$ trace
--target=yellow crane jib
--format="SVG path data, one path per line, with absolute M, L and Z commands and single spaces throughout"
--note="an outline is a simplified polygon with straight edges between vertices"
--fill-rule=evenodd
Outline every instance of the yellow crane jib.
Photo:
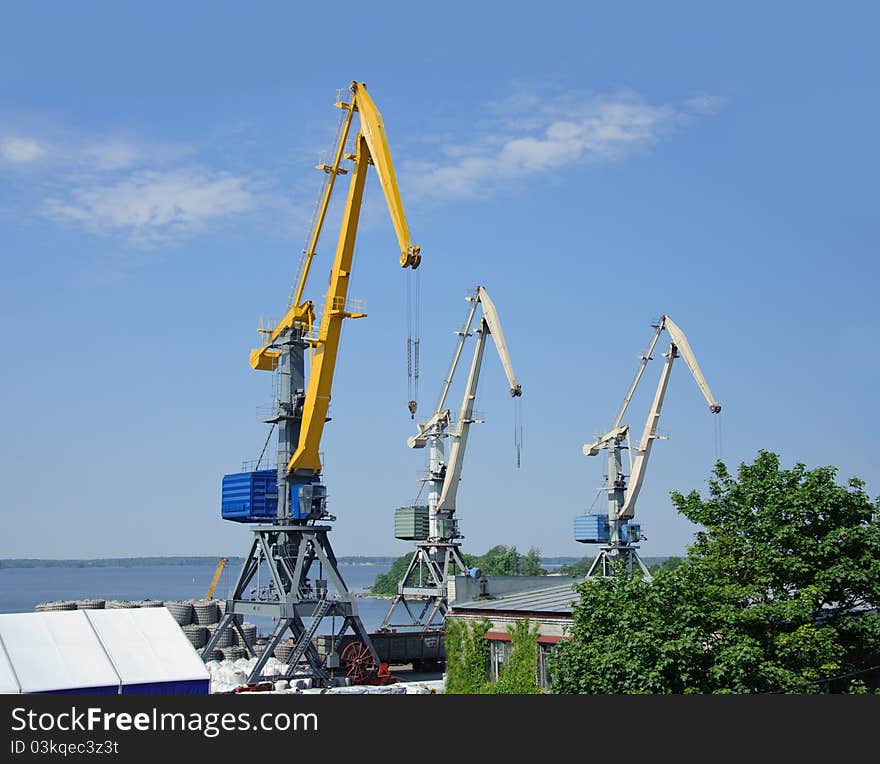
M 350 87 L 352 98 L 350 103 L 336 102 L 335 106 L 347 112 L 339 133 L 332 164 L 320 164 L 316 167 L 327 174 L 328 178 L 317 209 L 314 225 L 303 253 L 303 262 L 290 308 L 273 330 L 264 332 L 263 347 L 250 351 L 250 365 L 257 370 L 275 370 L 281 352 L 272 345 L 284 331 L 297 325 L 309 330 L 315 322 L 314 304 L 310 301 L 301 301 L 337 177 L 350 172 L 340 166 L 343 159 L 358 162 L 358 155 L 362 156 L 364 165 L 372 164 L 376 169 L 400 247 L 400 262 L 402 267 L 417 268 L 421 261 L 420 247 L 411 241 L 381 114 L 362 83 L 353 82 Z M 357 229 L 357 216 L 352 217 L 352 204 L 356 204 L 358 212 L 362 201 L 363 185 L 354 199 L 351 195 L 356 182 L 354 174 L 351 179 L 348 204 L 340 233 L 338 249 L 346 235 L 346 227 L 352 228 L 352 242 Z M 363 138 L 366 143 L 366 149 L 355 154 L 345 154 L 344 150 L 354 113 L 360 114 L 360 130 L 356 142 Z
M 228 562 L 228 558 L 222 556 L 218 562 L 213 578 L 211 581 L 205 597 L 206 600 L 211 600 L 222 573 L 225 567 Z
M 416 269 L 421 261 L 420 247 L 411 241 L 381 114 L 362 83 L 352 82 L 350 103 L 336 102 L 336 106 L 345 111 L 331 163 L 317 166 L 327 176 L 288 311 L 273 330 L 265 330 L 263 347 L 250 351 L 250 364 L 256 370 L 275 370 L 282 351 L 275 343 L 286 330 L 295 327 L 302 328 L 304 338 L 313 348 L 309 375 L 303 407 L 299 443 L 288 464 L 288 473 L 311 475 L 320 473 L 319 447 L 329 405 L 343 319 L 363 317 L 364 312 L 348 306 L 348 292 L 354 249 L 368 166 L 372 165 L 376 170 L 392 221 L 399 246 L 401 267 Z M 313 303 L 302 298 L 337 176 L 349 174 L 349 187 L 324 305 L 316 335 L 311 332 L 317 319 Z M 344 150 L 354 115 L 359 114 L 360 129 L 355 139 L 355 154 L 346 154 Z M 354 166 L 351 171 L 341 168 L 342 160 L 351 160 Z
M 361 132 L 365 139 L 369 153 L 367 159 L 376 169 L 398 240 L 401 251 L 400 258 L 401 267 L 417 268 L 421 261 L 420 247 L 412 243 L 409 233 L 381 114 L 367 91 L 364 83 L 352 82 L 350 87 L 352 94 L 351 110 L 359 112 L 361 119 Z

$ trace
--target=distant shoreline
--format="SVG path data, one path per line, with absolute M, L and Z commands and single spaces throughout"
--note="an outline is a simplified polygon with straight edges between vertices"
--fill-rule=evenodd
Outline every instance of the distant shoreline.
M 216 566 L 221 556 L 169 556 L 165 557 L 135 557 L 115 558 L 69 559 L 13 558 L 0 559 L 0 570 L 6 569 L 83 568 L 167 566 Z M 339 564 L 351 566 L 390 566 L 397 558 L 390 556 L 344 556 L 336 558 Z M 578 562 L 582 557 L 542 557 L 542 564 L 556 566 Z M 647 566 L 657 563 L 663 563 L 667 556 L 642 557 Z M 230 556 L 227 564 L 234 567 L 243 564 L 243 558 Z
M 172 566 L 216 566 L 221 556 L 171 556 L 167 557 L 138 557 L 116 558 L 74 559 L 57 559 L 20 558 L 0 559 L 0 569 L 43 568 L 88 568 L 121 567 Z M 393 561 L 393 557 L 350 556 L 336 558 L 340 564 L 369 566 L 390 565 Z M 239 557 L 228 557 L 228 564 L 235 566 L 242 563 L 243 559 Z

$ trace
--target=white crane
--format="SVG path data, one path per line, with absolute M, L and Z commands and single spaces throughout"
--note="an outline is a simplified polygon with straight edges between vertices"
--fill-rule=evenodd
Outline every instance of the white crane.
M 637 565 L 649 579 L 651 575 L 637 553 L 637 542 L 641 540 L 640 525 L 628 522 L 635 516 L 635 506 L 643 484 L 653 442 L 663 437 L 657 434 L 657 428 L 672 366 L 675 359 L 681 355 L 708 404 L 710 412 L 717 414 L 722 408 L 714 398 L 684 333 L 667 315 L 663 315 L 658 324 L 654 325 L 655 333 L 639 367 L 611 429 L 583 448 L 584 455 L 595 456 L 603 449 L 608 451 L 608 471 L 605 489 L 608 495 L 607 520 L 605 515 L 582 515 L 575 519 L 575 539 L 584 543 L 604 543 L 587 575 L 592 576 L 599 569 L 604 576 L 610 572 L 612 561 L 622 558 L 630 571 Z M 623 423 L 623 418 L 664 328 L 668 331 L 671 341 L 642 435 L 636 450 L 636 459 L 632 460 L 629 444 L 629 426 Z M 629 486 L 622 468 L 621 452 L 624 447 L 630 451 L 630 467 Z
M 380 629 L 396 627 L 442 628 L 442 618 L 447 608 L 447 588 L 449 579 L 457 574 L 468 573 L 461 555 L 458 539 L 462 538 L 455 515 L 457 496 L 471 424 L 483 421 L 474 418 L 474 405 L 487 338 L 492 337 L 503 367 L 511 396 L 521 397 L 522 388 L 515 376 L 495 305 L 483 287 L 479 286 L 466 299 L 472 303 L 463 328 L 457 332 L 459 340 L 434 413 L 426 422 L 418 425 L 418 432 L 406 441 L 410 448 L 428 448 L 428 471 L 423 481 L 427 490 L 427 505 L 399 508 L 397 514 L 414 519 L 417 526 L 422 518 L 427 520 L 426 527 L 395 532 L 398 538 L 417 541 L 415 552 Z M 451 413 L 445 404 L 467 338 L 474 334 L 472 328 L 478 307 L 483 309 L 476 331 L 477 339 L 460 409 L 454 430 L 450 431 Z M 392 614 L 401 603 L 409 616 L 409 623 L 391 625 Z M 446 457 L 444 440 L 452 439 L 448 461 Z M 420 602 L 417 613 L 411 608 L 411 599 Z M 439 625 L 434 622 L 438 615 L 441 619 Z

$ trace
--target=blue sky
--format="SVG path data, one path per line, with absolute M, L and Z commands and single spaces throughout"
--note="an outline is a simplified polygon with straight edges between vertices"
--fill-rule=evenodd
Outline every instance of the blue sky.
M 593 551 L 572 541 L 572 519 L 593 502 L 605 465 L 581 455 L 581 445 L 610 425 L 658 316 L 667 312 L 686 332 L 722 410 L 721 455 L 731 466 L 753 459 L 760 447 L 778 452 L 785 464 L 839 465 L 841 480 L 857 474 L 878 494 L 878 459 L 868 435 L 877 431 L 877 201 L 880 59 L 874 35 L 880 15 L 872 3 L 745 3 L 709 9 L 698 3 L 546 3 L 531 15 L 500 3 L 397 4 L 189 3 L 5 3 L 0 10 L 0 332 L 4 349 L 0 451 L 4 521 L 0 555 L 55 557 L 244 553 L 247 529 L 219 519 L 220 478 L 258 454 L 265 432 L 254 411 L 270 399 L 270 375 L 253 372 L 246 361 L 261 318 L 282 314 L 322 178 L 312 167 L 334 140 L 336 90 L 363 80 L 383 113 L 413 238 L 422 248 L 422 413 L 434 403 L 473 284 L 484 284 L 499 308 L 516 371 L 523 385 L 524 452 L 521 469 L 514 467 L 513 408 L 497 358 L 487 352 L 478 405 L 488 421 L 473 430 L 457 507 L 468 551 L 481 552 L 496 542 L 572 556 Z M 409 546 L 392 538 L 393 509 L 414 499 L 424 455 L 407 449 L 404 276 L 377 180 L 370 178 L 349 296 L 365 299 L 369 318 L 345 326 L 324 448 L 337 554 L 403 554 Z M 660 429 L 671 437 L 655 446 L 639 506 L 646 555 L 681 554 L 695 531 L 670 505 L 670 490 L 703 490 L 716 454 L 716 424 L 683 363 L 674 368 Z M 320 303 L 340 215 L 334 207 L 307 292 Z M 627 419 L 640 432 L 660 366 L 653 362 Z

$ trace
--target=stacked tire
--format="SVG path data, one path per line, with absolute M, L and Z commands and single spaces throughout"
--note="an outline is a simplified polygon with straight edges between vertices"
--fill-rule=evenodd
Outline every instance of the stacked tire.
M 224 659 L 231 660 L 237 660 L 246 657 L 246 652 L 243 647 L 235 646 L 230 646 L 221 649 Z
M 226 628 L 220 636 L 216 644 L 216 648 L 227 648 L 236 645 L 236 633 L 231 626 Z M 218 627 L 218 622 L 207 626 L 208 632 L 212 635 Z
M 83 610 L 98 609 L 105 609 L 106 601 L 102 599 L 82 599 L 75 602 L 77 609 Z
M 181 626 L 187 626 L 193 624 L 194 614 L 192 603 L 187 602 L 166 602 L 165 606 L 176 622 Z
M 180 627 L 184 633 L 192 644 L 196 649 L 204 647 L 208 640 L 208 631 L 206 627 L 196 624 L 191 624 Z
M 257 627 L 255 624 L 248 622 L 242 622 L 241 628 L 247 643 L 253 647 L 255 645 L 257 637 Z
M 52 602 L 40 603 L 35 607 L 35 612 L 64 611 L 77 610 L 77 605 L 75 601 L 50 601 Z
M 220 613 L 216 602 L 203 600 L 194 602 L 192 606 L 194 613 L 193 623 L 206 626 L 219 622 L 220 617 Z
M 286 663 L 292 653 L 293 647 L 290 643 L 285 641 L 286 642 L 279 643 L 275 648 L 274 653 L 274 657 L 282 663 Z

